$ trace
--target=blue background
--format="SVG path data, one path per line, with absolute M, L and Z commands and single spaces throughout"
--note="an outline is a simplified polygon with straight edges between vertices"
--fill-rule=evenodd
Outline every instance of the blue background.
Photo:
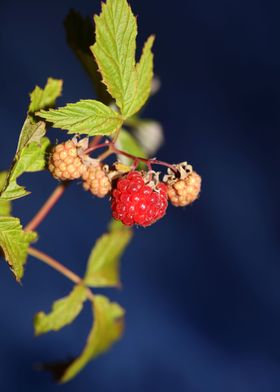
M 59 387 L 52 382 L 49 375 L 34 370 L 39 362 L 66 358 L 82 350 L 91 321 L 88 306 L 75 323 L 61 331 L 37 338 L 33 336 L 32 317 L 39 310 L 49 310 L 52 301 L 70 292 L 71 283 L 49 268 L 34 259 L 28 261 L 22 288 L 15 283 L 4 261 L 0 266 L 0 377 L 1 391 L 91 391 L 110 392 L 114 391 L 239 392 L 280 392 L 280 315 L 279 200 L 280 59 L 279 44 L 279 6 L 277 1 L 245 0 L 175 0 L 171 2 L 134 0 L 130 2 L 138 16 L 140 44 L 151 33 L 156 33 L 155 69 L 162 82 L 162 89 L 150 102 L 144 114 L 163 123 L 166 140 L 157 157 L 172 162 L 189 160 L 203 176 L 203 189 L 199 201 L 185 210 L 169 207 L 167 217 L 150 228 L 135 230 L 135 239 L 123 257 L 122 270 L 123 289 L 119 291 L 109 290 L 110 297 L 120 302 L 127 310 L 126 336 L 110 352 L 89 365 L 73 382 Z M 28 103 L 28 94 L 36 84 L 43 85 L 49 76 L 65 79 L 64 92 L 59 104 L 94 97 L 87 76 L 66 43 L 62 21 L 71 6 L 88 16 L 100 9 L 99 1 L 5 1 L 1 2 L 0 40 L 1 44 L 1 107 L 1 168 L 7 168 L 11 162 Z M 38 247 L 56 257 L 81 275 L 93 242 L 104 231 L 110 216 L 108 202 L 93 199 L 74 184 L 41 227 Z M 24 176 L 21 181 L 32 190 L 32 196 L 14 202 L 14 213 L 26 223 L 56 185 L 49 173 Z M 50 130 L 52 140 L 59 134 Z

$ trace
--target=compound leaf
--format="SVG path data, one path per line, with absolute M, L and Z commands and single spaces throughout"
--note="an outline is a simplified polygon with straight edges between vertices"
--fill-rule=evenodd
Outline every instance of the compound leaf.
M 60 381 L 62 382 L 66 382 L 73 378 L 74 376 L 92 360 L 99 355 L 110 349 L 110 348 L 115 342 L 121 338 L 123 330 L 124 322 L 123 318 L 124 316 L 124 309 L 116 303 L 110 302 L 107 297 L 100 295 L 95 295 L 92 305 L 92 309 L 94 316 L 94 322 L 85 347 L 80 356 L 75 359 L 65 371 Z
M 102 13 L 98 16 L 96 15 L 94 19 L 96 27 L 96 42 L 91 47 L 103 79 L 102 80 L 111 95 L 115 100 L 124 118 L 128 118 L 138 111 L 145 103 L 150 93 L 153 74 L 153 56 L 151 50 L 154 39 L 153 35 L 148 39 L 144 47 L 140 61 L 137 65 L 135 59 L 136 49 L 137 23 L 129 5 L 126 0 L 107 0 L 106 4 L 102 4 Z
M 103 81 L 112 97 L 116 99 L 117 104 L 123 114 L 126 118 L 130 112 L 130 108 L 136 96 L 137 82 L 137 76 L 135 66 L 135 57 L 137 28 L 136 19 L 131 10 L 126 0 L 107 0 L 106 4 L 102 3 L 102 11 L 100 15 L 94 17 L 96 29 L 96 42 L 91 48 L 103 77 Z
M 76 285 L 70 294 L 67 296 L 54 302 L 51 312 L 48 314 L 41 312 L 37 313 L 34 320 L 35 335 L 39 335 L 51 331 L 57 331 L 69 324 L 72 323 L 82 310 L 84 301 L 86 300 L 87 295 L 87 291 L 85 287 L 80 285 Z
M 38 235 L 34 232 L 25 232 L 22 227 L 18 218 L 10 217 L 0 217 L 0 246 L 5 259 L 8 263 L 18 282 L 22 278 L 24 271 L 24 265 L 26 261 L 27 257 L 27 250 L 31 242 L 35 241 Z

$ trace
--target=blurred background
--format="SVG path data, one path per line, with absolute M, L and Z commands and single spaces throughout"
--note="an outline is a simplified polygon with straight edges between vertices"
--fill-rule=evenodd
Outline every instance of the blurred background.
M 39 310 L 49 311 L 52 302 L 70 292 L 71 283 L 48 267 L 33 259 L 29 259 L 22 287 L 15 282 L 6 264 L 0 263 L 0 379 L 1 391 L 48 391 L 153 392 L 280 392 L 280 327 L 279 176 L 280 83 L 279 22 L 280 5 L 274 1 L 175 0 L 171 2 L 130 0 L 133 10 L 138 16 L 140 47 L 150 33 L 156 33 L 155 56 L 155 70 L 161 81 L 161 89 L 150 101 L 142 115 L 161 121 L 165 132 L 165 142 L 157 155 L 159 159 L 174 162 L 188 160 L 203 177 L 203 189 L 199 201 L 185 210 L 170 207 L 165 218 L 148 229 L 135 229 L 135 236 L 122 261 L 122 291 L 110 290 L 105 292 L 127 309 L 125 336 L 110 352 L 93 362 L 72 382 L 59 387 L 53 383 L 49 374 L 35 371 L 40 362 L 66 359 L 80 352 L 85 342 L 91 322 L 88 306 L 75 323 L 59 332 L 33 338 L 32 317 Z M 1 71 L 0 109 L 1 127 L 1 169 L 8 168 L 14 154 L 18 137 L 28 106 L 28 94 L 36 84 L 43 86 L 49 76 L 64 79 L 64 89 L 59 105 L 95 96 L 88 78 L 66 42 L 63 21 L 71 7 L 87 16 L 100 11 L 100 0 L 27 1 L 2 0 L 0 13 Z M 73 185 L 39 229 L 41 239 L 37 246 L 63 262 L 79 274 L 83 274 L 87 258 L 95 239 L 105 231 L 110 215 L 108 201 L 94 200 L 77 185 Z M 24 176 L 20 181 L 32 190 L 32 196 L 13 202 L 14 215 L 26 223 L 56 186 L 48 172 Z M 52 141 L 61 136 L 52 129 L 49 134 Z

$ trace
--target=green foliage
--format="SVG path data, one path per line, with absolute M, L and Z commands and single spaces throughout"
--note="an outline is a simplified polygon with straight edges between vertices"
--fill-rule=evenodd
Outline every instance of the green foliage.
M 23 230 L 19 219 L 9 216 L 11 207 L 10 201 L 31 193 L 18 183 L 18 179 L 25 173 L 41 171 L 45 168 L 48 149 L 51 143 L 46 136 L 46 122 L 50 122 L 55 127 L 67 130 L 69 134 L 84 134 L 90 136 L 108 136 L 114 134 L 118 136 L 117 147 L 139 157 L 146 157 L 146 153 L 133 135 L 121 127 L 126 119 L 127 126 L 138 118 L 134 114 L 138 112 L 146 102 L 150 94 L 153 74 L 153 58 L 152 49 L 154 37 L 149 37 L 144 46 L 140 61 L 136 62 L 136 45 L 137 25 L 136 20 L 126 0 L 108 0 L 102 7 L 101 15 L 95 17 L 96 29 L 96 42 L 94 43 L 93 27 L 89 19 L 84 19 L 72 10 L 65 21 L 68 42 L 88 73 L 97 90 L 99 100 L 82 100 L 54 110 L 55 103 L 62 91 L 62 80 L 49 78 L 44 88 L 36 86 L 30 95 L 30 103 L 27 115 L 20 134 L 16 153 L 9 171 L 0 173 L 0 249 L 18 281 L 22 278 L 30 244 L 38 238 L 36 233 Z M 39 335 L 52 331 L 56 331 L 73 322 L 82 310 L 86 298 L 91 301 L 91 308 L 94 321 L 84 350 L 66 369 L 60 381 L 66 382 L 73 378 L 87 363 L 110 348 L 122 335 L 124 324 L 124 309 L 104 296 L 92 293 L 89 287 L 120 287 L 120 258 L 132 237 L 131 229 L 114 220 L 109 227 L 109 231 L 97 240 L 88 260 L 86 272 L 81 284 L 75 285 L 69 295 L 54 302 L 50 313 L 38 312 L 34 319 L 35 334 Z M 49 257 L 42 260 L 48 263 L 67 275 L 60 265 Z M 114 98 L 117 103 L 107 107 Z M 80 280 L 71 278 L 76 282 Z
M 17 154 L 18 152 L 20 153 L 22 149 L 32 142 L 35 142 L 40 143 L 40 142 L 45 135 L 46 133 L 46 126 L 44 122 L 43 121 L 35 122 L 34 123 L 33 119 L 29 116 L 28 115 L 23 125 L 19 138 L 17 149 Z
M 40 312 L 35 316 L 34 321 L 35 334 L 38 335 L 51 331 L 56 331 L 73 322 L 82 310 L 84 301 L 86 300 L 87 294 L 87 290 L 84 286 L 76 285 L 72 291 L 69 295 L 57 301 L 55 301 L 52 307 L 52 311 L 48 314 L 43 313 L 45 312 Z
M 91 48 L 103 77 L 103 81 L 111 95 L 115 98 L 122 115 L 126 118 L 130 117 L 144 105 L 150 93 L 153 73 L 153 57 L 151 51 L 154 37 L 149 38 L 144 48 L 140 62 L 137 65 L 135 60 L 137 27 L 136 19 L 131 10 L 126 0 L 107 0 L 106 4 L 102 3 L 102 11 L 100 16 L 95 16 L 96 34 L 96 42 Z
M 99 238 L 94 246 L 90 255 L 84 281 L 88 286 L 97 287 L 120 286 L 119 269 L 119 264 L 120 258 L 132 237 L 132 231 L 123 226 L 118 229 L 113 230 Z
M 28 195 L 30 192 L 26 190 L 23 186 L 18 185 L 17 180 L 19 176 L 26 172 L 35 172 L 43 170 L 45 168 L 46 156 L 46 151 L 50 144 L 49 139 L 44 136 L 40 143 L 34 142 L 26 145 L 25 147 L 18 151 L 15 157 L 14 162 L 7 177 L 5 185 L 1 192 L 1 200 L 13 200 Z
M 26 261 L 27 257 L 27 250 L 31 242 L 35 241 L 38 235 L 34 232 L 27 232 L 23 231 L 22 227 L 18 218 L 10 217 L 0 217 L 0 247 L 2 250 L 5 259 L 8 263 L 17 280 L 20 281 L 23 275 L 24 269 L 24 265 Z
M 139 63 L 136 64 L 137 84 L 137 96 L 132 105 L 130 109 L 130 116 L 139 111 L 143 107 L 147 100 L 151 92 L 151 88 L 153 76 L 153 54 L 151 50 L 154 42 L 155 38 L 154 36 L 150 36 L 146 42 L 144 46 L 142 55 L 140 59 Z
M 54 127 L 65 129 L 71 134 L 86 134 L 90 136 L 97 135 L 109 135 L 121 126 L 123 121 L 121 116 L 114 110 L 100 102 L 95 100 L 82 100 L 73 104 L 69 104 L 56 110 L 42 111 L 40 113 L 40 117 L 44 118 L 48 121 L 53 123 Z
M 124 310 L 116 303 L 112 303 L 105 296 L 99 295 L 95 295 L 92 305 L 92 310 L 94 317 L 94 322 L 85 347 L 79 357 L 74 360 L 66 370 L 61 378 L 61 382 L 66 382 L 73 378 L 87 363 L 110 348 L 121 337 L 123 330 L 123 322 Z
M 90 136 L 99 135 L 110 135 L 121 128 L 124 120 L 139 111 L 146 102 L 150 94 L 153 74 L 153 55 L 151 51 L 154 40 L 153 36 L 149 37 L 145 45 L 139 63 L 135 61 L 137 27 L 136 20 L 126 0 L 107 0 L 107 4 L 102 4 L 102 13 L 94 18 L 96 26 L 96 42 L 90 48 L 95 57 L 103 81 L 111 95 L 115 99 L 121 114 L 97 100 L 82 100 L 76 103 L 69 104 L 56 110 L 40 110 L 36 114 L 47 121 L 52 123 L 56 127 L 67 130 L 71 134 L 85 134 Z M 89 53 L 86 45 L 91 41 L 89 34 L 93 33 L 89 20 L 83 20 L 77 13 L 71 12 L 66 20 L 66 25 L 68 41 L 97 86 L 100 78 L 96 76 L 95 62 L 89 59 Z M 77 40 L 80 36 L 83 42 L 81 50 L 77 44 Z M 107 102 L 108 100 L 101 91 L 100 98 Z M 73 34 L 73 26 L 78 26 L 78 32 Z
M 31 100 L 29 107 L 29 112 L 21 130 L 18 143 L 16 154 L 10 169 L 6 177 L 6 181 L 0 192 L 1 200 L 13 200 L 28 195 L 30 192 L 26 190 L 23 186 L 18 185 L 17 180 L 19 176 L 26 172 L 35 172 L 43 170 L 45 168 L 46 156 L 46 151 L 50 144 L 49 140 L 45 137 L 46 131 L 46 126 L 45 122 L 36 120 L 33 115 L 35 111 L 54 106 L 57 97 L 61 95 L 62 85 L 62 80 L 60 80 L 49 78 L 46 85 L 43 90 L 37 86 L 30 95 Z
M 9 216 L 11 212 L 11 204 L 9 200 L 4 200 L 0 199 L 0 216 Z M 0 193 L 1 191 L 1 190 L 5 184 L 7 175 L 7 172 L 0 172 Z
M 136 87 L 137 83 L 135 65 L 135 56 L 137 28 L 136 19 L 131 10 L 126 0 L 109 0 L 102 4 L 102 12 L 100 16 L 96 15 L 94 19 L 96 28 L 96 42 L 91 48 L 103 77 L 103 81 L 111 95 L 116 99 L 116 103 L 125 117 L 129 112 L 129 109 L 136 96 Z
M 35 88 L 30 95 L 31 101 L 29 107 L 29 113 L 33 114 L 42 109 L 50 108 L 54 106 L 57 98 L 61 95 L 63 83 L 63 81 L 57 79 L 49 78 L 46 85 L 43 89 L 37 86 Z

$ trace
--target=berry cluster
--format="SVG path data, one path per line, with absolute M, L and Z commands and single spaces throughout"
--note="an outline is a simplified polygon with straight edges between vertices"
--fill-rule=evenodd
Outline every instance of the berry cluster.
M 110 168 L 99 160 L 90 158 L 88 154 L 88 139 L 84 139 L 78 142 L 76 137 L 54 147 L 49 159 L 49 170 L 56 179 L 63 181 L 82 178 L 83 182 L 83 188 L 100 198 L 110 195 L 112 214 L 115 219 L 128 226 L 137 225 L 144 227 L 150 226 L 164 216 L 169 202 L 176 207 L 188 206 L 198 198 L 201 186 L 201 178 L 196 172 L 192 171 L 192 167 L 185 162 L 177 165 L 170 165 L 163 162 L 156 164 L 163 164 L 168 167 L 167 172 L 162 181 L 158 178 L 160 174 L 151 170 L 145 171 L 135 171 L 135 164 L 131 167 L 124 167 L 117 163 Z M 143 160 L 149 169 L 155 160 Z M 112 143 L 110 148 L 114 148 L 115 153 L 129 154 L 116 149 Z M 141 158 L 135 157 L 135 163 Z

